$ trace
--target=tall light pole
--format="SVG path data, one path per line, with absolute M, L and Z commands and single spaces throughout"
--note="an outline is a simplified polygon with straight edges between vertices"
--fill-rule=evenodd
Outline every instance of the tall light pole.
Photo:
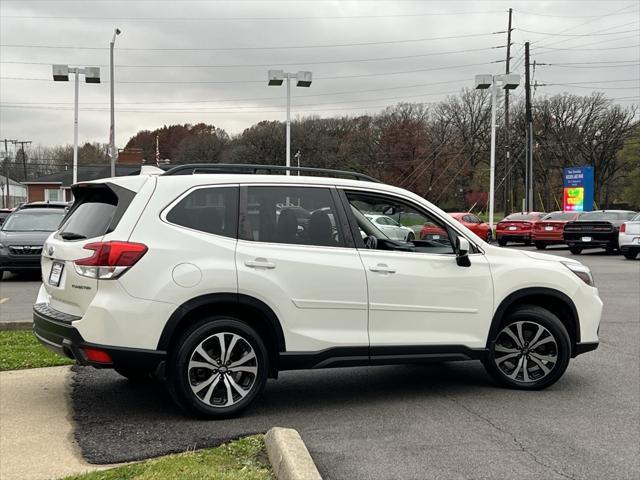
M 67 65 L 53 65 L 53 77 L 54 81 L 69 81 L 69 73 L 73 73 L 75 82 L 74 113 L 74 138 L 73 161 L 73 184 L 77 183 L 78 147 L 78 114 L 79 92 L 79 75 L 84 74 L 86 83 L 100 83 L 100 67 L 70 67 Z
M 115 178 L 115 164 L 117 156 L 117 153 L 115 145 L 115 117 L 114 94 L 114 48 L 116 36 L 122 33 L 120 29 L 116 28 L 110 43 L 110 137 L 109 135 L 110 176 Z
M 516 89 L 520 81 L 520 76 L 517 74 L 504 74 L 502 75 L 476 75 L 475 79 L 476 89 L 484 89 L 491 88 L 491 141 L 490 164 L 490 181 L 489 204 L 489 222 L 492 236 L 494 227 L 495 177 L 495 150 L 496 116 L 496 109 L 498 86 L 498 82 L 502 82 L 502 88 L 506 90 Z
M 310 87 L 312 80 L 312 72 L 308 71 L 298 71 L 297 73 L 285 72 L 282 70 L 268 70 L 268 86 L 280 86 L 286 78 L 287 101 L 286 106 L 286 167 L 290 167 L 291 160 L 290 131 L 290 105 L 291 101 L 290 82 L 292 78 L 296 79 L 296 87 Z M 287 168 L 286 175 L 290 175 L 290 171 Z

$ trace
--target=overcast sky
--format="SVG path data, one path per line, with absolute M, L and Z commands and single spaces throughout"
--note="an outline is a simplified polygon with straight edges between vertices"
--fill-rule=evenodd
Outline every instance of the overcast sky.
M 400 101 L 433 102 L 472 84 L 475 73 L 504 73 L 506 49 L 506 38 L 508 8 L 513 7 L 512 72 L 523 73 L 523 42 L 531 41 L 532 59 L 541 64 L 535 69 L 535 82 L 551 84 L 537 88 L 536 95 L 570 92 L 582 95 L 601 90 L 621 105 L 638 105 L 640 92 L 640 0 L 575 1 L 417 1 L 235 0 L 231 1 L 59 0 L 0 0 L 1 29 L 0 138 L 27 140 L 43 145 L 68 144 L 73 142 L 73 82 L 52 82 L 51 63 L 101 67 L 102 85 L 80 83 L 80 141 L 109 142 L 109 42 L 116 26 L 123 30 L 116 42 L 116 145 L 121 148 L 137 130 L 156 128 L 166 124 L 208 122 L 234 135 L 260 120 L 285 120 L 285 87 L 267 87 L 267 69 L 312 70 L 314 79 L 310 88 L 292 88 L 292 116 L 315 115 L 324 116 L 371 114 Z

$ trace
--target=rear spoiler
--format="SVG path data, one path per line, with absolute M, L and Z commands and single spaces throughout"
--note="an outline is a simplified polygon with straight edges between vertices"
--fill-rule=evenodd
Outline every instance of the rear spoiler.
M 152 165 L 142 165 L 140 171 L 139 175 L 161 175 L 165 173 L 165 170 L 162 169 Z

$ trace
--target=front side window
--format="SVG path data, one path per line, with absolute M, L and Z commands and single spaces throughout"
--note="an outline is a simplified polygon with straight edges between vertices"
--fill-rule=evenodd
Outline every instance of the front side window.
M 247 186 L 247 205 L 242 207 L 240 226 L 240 238 L 251 241 L 334 247 L 341 247 L 345 245 L 343 234 L 337 215 L 336 208 L 330 190 L 326 188 L 278 186 Z
M 385 196 L 358 192 L 345 192 L 365 246 L 369 248 L 394 250 L 399 249 L 405 249 L 411 251 L 429 253 L 450 254 L 455 253 L 452 240 L 446 225 L 436 218 L 407 204 Z M 383 216 L 378 218 L 388 218 L 392 225 L 398 228 L 386 229 L 372 222 L 372 212 L 380 212 Z M 403 245 L 397 242 L 402 242 L 409 245 Z
M 177 203 L 166 215 L 166 220 L 171 223 L 202 232 L 233 238 L 237 237 L 238 201 L 238 187 L 207 187 L 194 190 Z

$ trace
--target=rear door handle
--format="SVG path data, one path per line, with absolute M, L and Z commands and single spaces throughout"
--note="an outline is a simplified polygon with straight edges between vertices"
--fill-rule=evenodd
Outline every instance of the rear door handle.
M 244 264 L 248 267 L 252 268 L 275 269 L 276 267 L 275 263 L 270 262 L 265 258 L 260 257 L 253 260 L 245 260 Z
M 373 272 L 381 273 L 390 274 L 396 273 L 396 270 L 383 263 L 379 263 L 379 264 L 375 266 L 371 266 L 370 269 Z

